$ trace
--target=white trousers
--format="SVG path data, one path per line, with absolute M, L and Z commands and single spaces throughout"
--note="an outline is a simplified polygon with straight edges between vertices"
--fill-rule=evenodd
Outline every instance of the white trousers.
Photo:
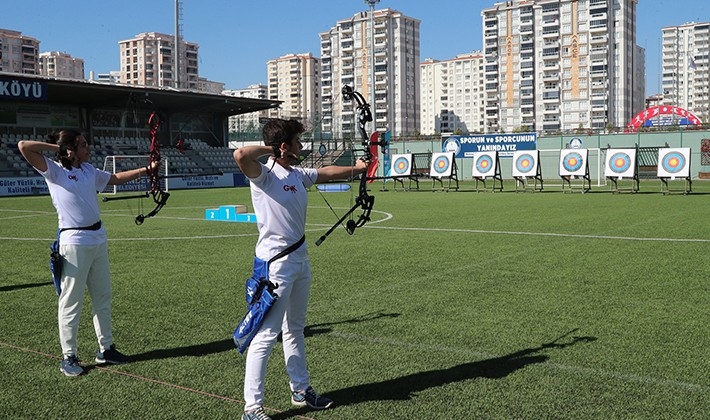
M 93 311 L 93 322 L 100 349 L 102 352 L 112 344 L 111 301 L 112 294 L 107 241 L 99 245 L 82 245 L 60 244 L 60 253 L 64 258 L 61 286 L 62 291 L 58 301 L 58 320 L 60 344 L 64 355 L 77 355 L 77 337 L 84 296 L 84 290 L 88 288 Z
M 306 323 L 307 306 L 311 282 L 310 261 L 288 262 L 288 256 L 272 263 L 269 268 L 269 279 L 279 285 L 275 292 L 279 297 L 265 318 L 259 331 L 254 337 L 247 351 L 244 387 L 245 410 L 251 410 L 264 405 L 264 385 L 268 359 L 279 334 L 282 333 L 283 348 L 287 372 L 289 376 L 291 390 L 305 390 L 309 385 L 309 376 L 306 365 L 304 330 Z

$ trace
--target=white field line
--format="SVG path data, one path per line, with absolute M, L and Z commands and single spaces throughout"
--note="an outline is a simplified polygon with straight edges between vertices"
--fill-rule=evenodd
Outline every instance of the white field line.
M 504 231 L 490 230 L 467 229 L 447 228 L 428 228 L 406 227 L 378 226 L 369 226 L 368 224 L 367 228 L 393 230 L 417 231 L 440 232 L 463 233 L 485 234 L 504 235 L 538 236 L 545 237 L 561 237 L 568 238 L 591 239 L 621 240 L 630 241 L 649 241 L 672 242 L 686 242 L 709 243 L 710 239 L 694 238 L 663 238 L 651 237 L 647 238 L 641 237 L 628 237 L 622 236 L 600 235 L 572 234 L 565 233 L 543 232 Z
M 568 371 L 582 376 L 599 377 L 604 377 L 627 382 L 658 386 L 664 388 L 677 388 L 694 392 L 710 392 L 710 387 L 692 383 L 680 381 L 660 379 L 639 375 L 616 372 L 612 371 L 567 365 L 556 363 L 542 363 L 537 366 L 560 370 Z M 440 353 L 445 352 L 453 353 L 477 359 L 491 359 L 503 357 L 505 355 L 498 355 L 458 348 L 452 348 L 444 346 L 402 341 L 378 337 L 370 337 L 341 332 L 330 332 L 329 335 L 348 341 L 373 343 L 387 346 Z M 545 354 L 545 349 L 541 351 L 532 354 Z
M 217 239 L 256 236 L 257 232 L 252 233 L 213 235 L 182 236 L 164 237 L 145 237 L 123 238 L 109 238 L 108 240 L 117 242 L 124 241 L 177 240 L 204 239 Z M 55 238 L 4 237 L 0 236 L 0 240 L 29 241 L 51 241 Z M 203 218 L 172 217 L 159 215 L 155 218 L 175 220 L 184 220 L 205 222 L 214 223 L 221 223 L 218 221 L 208 221 Z M 371 212 L 385 215 L 384 219 L 374 220 L 367 223 L 374 224 L 385 222 L 393 218 L 392 214 L 380 211 L 374 210 Z M 308 232 L 325 230 L 332 225 L 329 224 L 310 224 L 307 226 L 317 226 L 317 228 L 307 229 Z M 0 220 L 5 220 L 24 217 L 35 217 L 37 214 L 8 217 L 0 217 Z M 119 215 L 115 214 L 109 214 L 112 212 L 103 212 L 104 216 L 108 215 L 120 217 L 135 217 L 124 213 Z M 39 214 L 55 215 L 55 213 L 41 213 Z M 18 213 L 22 210 L 16 210 Z M 230 222 L 221 222 L 224 223 L 232 223 Z
M 597 235 L 545 232 L 508 231 L 473 229 L 444 228 L 403 227 L 389 226 L 378 226 L 376 225 L 390 220 L 395 217 L 390 213 L 374 210 L 372 212 L 386 216 L 382 219 L 370 221 L 363 228 L 407 231 L 430 232 L 465 233 L 478 234 L 507 235 L 588 239 L 634 241 L 693 243 L 710 243 L 710 239 L 698 238 L 671 238 L 649 237 L 631 237 L 607 235 Z M 157 240 L 217 239 L 235 237 L 253 236 L 254 234 L 203 235 L 193 236 L 155 237 L 118 238 L 110 239 L 108 241 Z M 202 218 L 171 217 L 160 215 L 156 217 L 162 219 L 200 221 L 214 223 L 219 221 L 207 221 Z M 0 220 L 4 220 L 25 217 L 35 217 L 39 215 L 50 215 L 55 213 L 43 212 L 31 212 L 32 214 L 19 216 L 5 217 L 0 217 Z M 40 241 L 46 241 L 47 238 L 0 237 L 0 240 Z M 124 211 L 120 214 L 109 214 L 115 211 L 104 212 L 105 215 L 124 217 L 135 217 L 128 214 Z M 319 231 L 331 224 L 309 224 L 307 225 L 320 227 L 307 231 Z M 21 210 L 6 210 L 1 211 L 28 212 Z M 322 209 L 328 207 L 311 206 L 311 208 L 318 208 Z M 335 208 L 341 210 L 346 210 L 342 208 Z

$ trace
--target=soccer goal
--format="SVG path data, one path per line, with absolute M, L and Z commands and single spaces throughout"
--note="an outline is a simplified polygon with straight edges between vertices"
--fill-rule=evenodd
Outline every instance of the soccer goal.
M 559 176 L 560 160 L 561 149 L 540 149 L 540 161 L 542 169 L 543 178 L 545 179 L 545 187 L 551 187 L 562 186 L 562 182 Z M 587 148 L 588 151 L 586 164 L 588 164 L 590 181 L 597 187 L 606 186 L 607 180 L 604 175 L 604 171 L 606 151 L 599 148 Z M 560 183 L 547 183 L 551 180 L 556 180 Z
M 145 167 L 149 161 L 149 155 L 110 155 L 105 157 L 103 170 L 113 174 L 128 170 Z M 121 192 L 146 192 L 150 191 L 150 187 L 148 179 L 145 175 L 139 178 L 121 185 L 109 185 L 100 193 L 105 194 L 114 195 Z M 160 190 L 168 192 L 168 161 L 167 157 L 161 157 L 160 174 Z

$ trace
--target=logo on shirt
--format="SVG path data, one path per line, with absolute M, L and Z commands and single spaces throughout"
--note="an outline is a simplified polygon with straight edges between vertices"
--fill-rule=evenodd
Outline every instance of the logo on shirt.
M 73 181 L 78 182 L 78 177 L 75 175 L 68 175 L 68 178 Z
M 297 192 L 296 186 L 294 185 L 284 185 L 284 191 L 295 193 Z

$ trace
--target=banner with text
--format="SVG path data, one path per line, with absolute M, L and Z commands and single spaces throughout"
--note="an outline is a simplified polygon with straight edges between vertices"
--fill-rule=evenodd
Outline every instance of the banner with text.
M 522 150 L 536 150 L 536 133 L 521 133 L 517 134 L 491 134 L 460 136 L 451 136 L 442 140 L 442 152 L 454 152 L 456 158 L 460 158 L 473 157 L 473 153 L 482 152 L 497 151 L 500 157 L 512 157 L 514 152 Z
M 171 176 L 168 180 L 168 190 L 211 188 L 240 187 L 249 185 L 247 178 L 241 173 L 227 173 L 222 175 L 213 175 Z M 38 176 L 34 177 L 0 178 L 0 196 L 45 195 L 49 194 L 49 190 L 43 177 Z M 148 185 L 144 185 L 140 188 L 127 189 L 121 192 L 126 192 L 134 190 L 146 190 Z

